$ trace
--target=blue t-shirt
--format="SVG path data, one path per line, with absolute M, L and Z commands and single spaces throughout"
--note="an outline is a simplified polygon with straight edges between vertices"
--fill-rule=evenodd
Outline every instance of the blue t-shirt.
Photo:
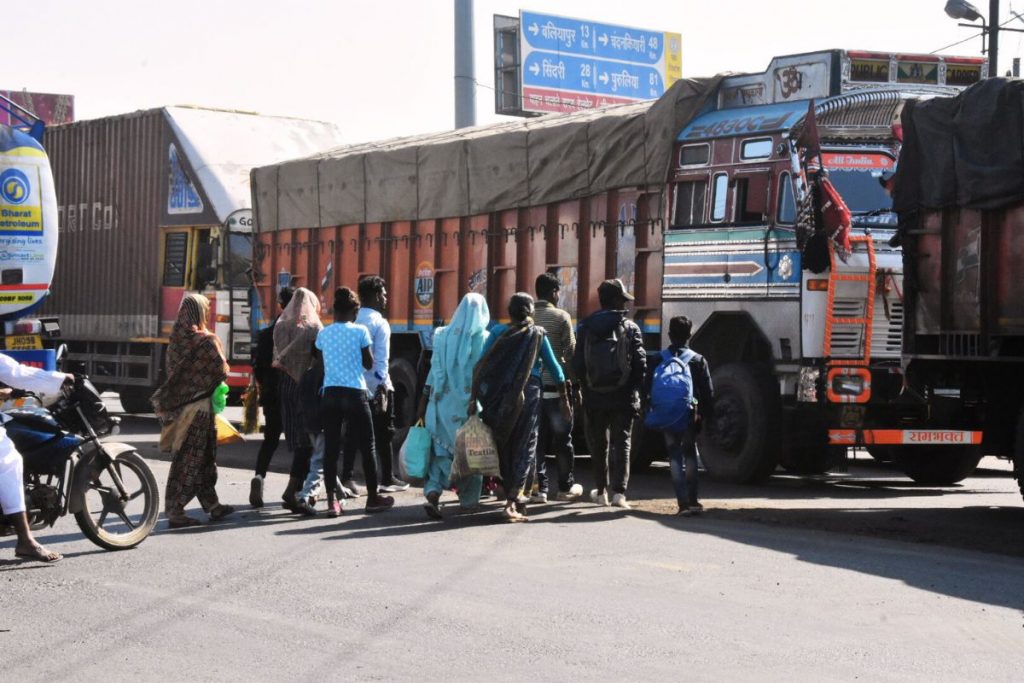
M 324 364 L 324 387 L 342 387 L 366 390 L 367 386 L 364 377 L 364 370 L 362 362 L 362 349 L 371 346 L 371 337 L 366 327 L 348 322 L 331 324 L 320 331 L 314 345 L 322 352 Z

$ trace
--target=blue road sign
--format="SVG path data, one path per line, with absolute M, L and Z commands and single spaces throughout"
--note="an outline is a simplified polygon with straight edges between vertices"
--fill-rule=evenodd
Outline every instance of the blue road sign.
M 592 93 L 634 99 L 650 99 L 660 97 L 665 91 L 664 79 L 659 70 L 653 67 L 542 51 L 531 51 L 525 58 L 522 65 L 524 85 Z
M 664 52 L 664 33 L 660 32 L 524 11 L 521 14 L 521 29 L 525 39 L 530 47 L 540 50 L 642 64 L 658 64 L 662 59 Z

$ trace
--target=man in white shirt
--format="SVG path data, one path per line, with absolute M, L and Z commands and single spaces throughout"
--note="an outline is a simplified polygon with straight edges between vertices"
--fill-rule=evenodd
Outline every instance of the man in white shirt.
M 0 507 L 14 527 L 18 540 L 14 551 L 17 557 L 45 562 L 56 562 L 63 558 L 61 554 L 47 550 L 37 542 L 31 532 L 25 506 L 22 456 L 0 426 Z M 6 354 L 0 353 L 0 382 L 11 387 L 42 394 L 53 395 L 59 391 L 65 382 L 74 382 L 73 374 L 43 371 L 22 365 Z
M 371 336 L 373 359 L 373 367 L 365 372 L 365 379 L 371 399 L 371 409 L 377 454 L 379 459 L 380 490 L 384 492 L 405 491 L 410 485 L 394 476 L 392 443 L 395 430 L 394 388 L 389 373 L 391 328 L 384 315 L 387 305 L 387 293 L 385 280 L 376 274 L 362 277 L 358 284 L 358 295 L 362 304 L 355 322 L 367 328 Z M 357 491 L 351 477 L 356 454 L 346 452 L 343 465 L 342 482 L 345 487 Z

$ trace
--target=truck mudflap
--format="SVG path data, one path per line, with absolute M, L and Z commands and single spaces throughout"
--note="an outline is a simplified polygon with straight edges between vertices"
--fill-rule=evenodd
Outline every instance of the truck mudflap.
M 923 445 L 936 446 L 947 445 L 952 446 L 981 445 L 983 438 L 983 431 L 970 431 L 931 429 L 829 429 L 829 445 L 848 446 L 894 445 L 906 446 Z

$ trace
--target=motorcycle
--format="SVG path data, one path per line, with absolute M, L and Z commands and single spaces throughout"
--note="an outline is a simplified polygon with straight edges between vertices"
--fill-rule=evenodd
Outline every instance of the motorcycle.
M 89 540 L 106 550 L 121 550 L 135 547 L 147 538 L 157 523 L 159 515 L 158 484 L 150 467 L 134 448 L 127 444 L 100 440 L 119 431 L 119 418 L 110 415 L 94 385 L 84 376 L 76 376 L 73 386 L 62 390 L 60 397 L 46 408 L 37 397 L 18 391 L 12 395 L 24 397 L 0 413 L 7 434 L 23 457 L 26 507 L 30 525 L 34 530 L 53 526 L 57 519 L 69 513 L 73 514 L 80 529 Z

